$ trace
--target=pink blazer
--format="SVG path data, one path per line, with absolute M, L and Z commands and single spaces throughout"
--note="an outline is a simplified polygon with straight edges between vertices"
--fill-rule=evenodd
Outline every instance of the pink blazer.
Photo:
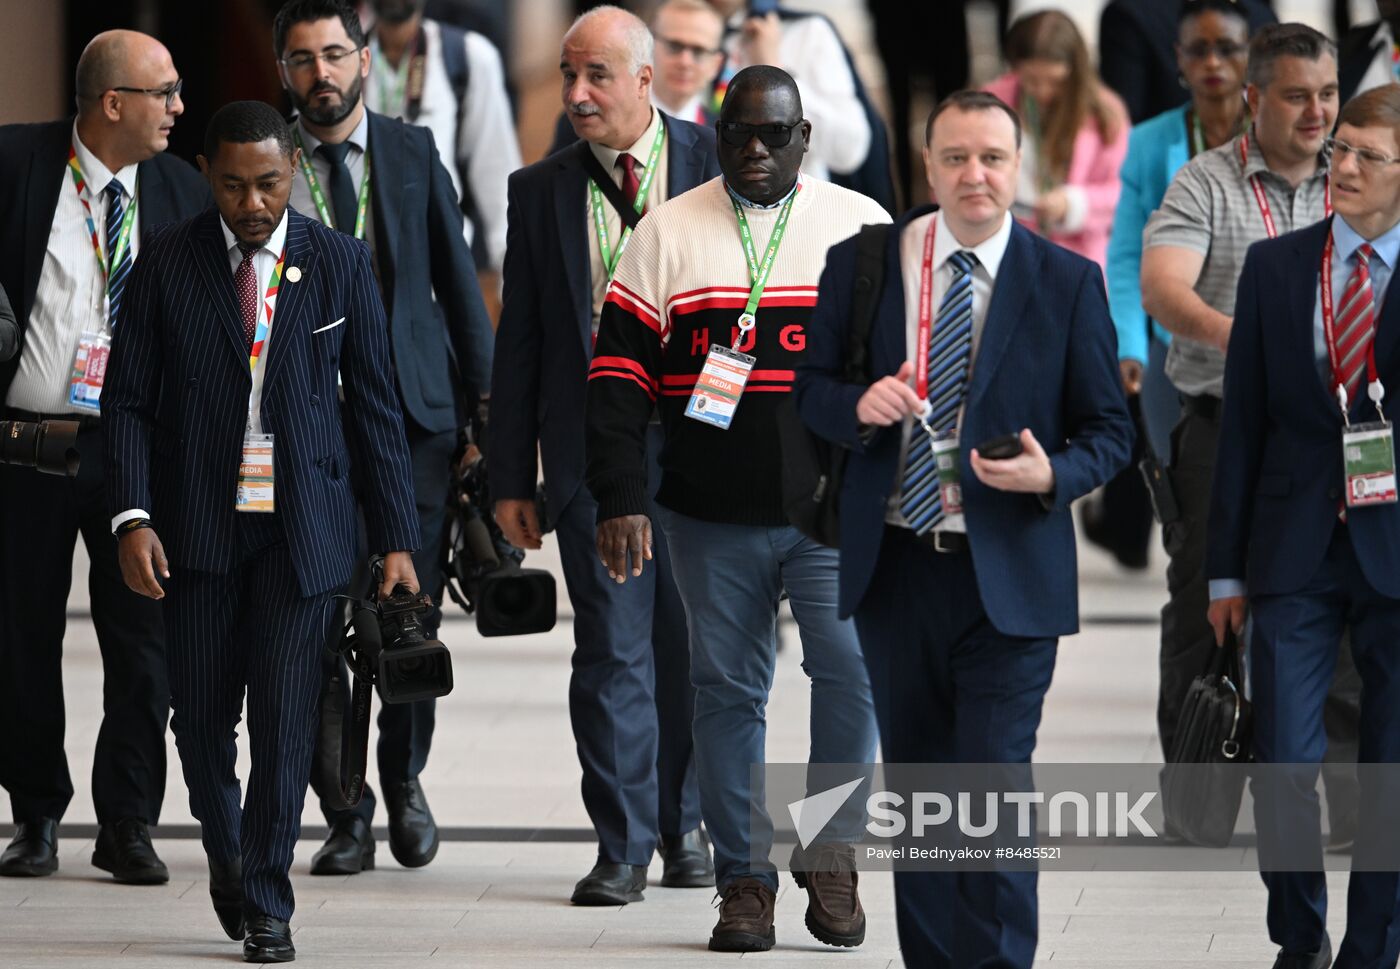
M 1103 87 L 1103 96 L 1120 118 L 1117 136 L 1112 142 L 1105 143 L 1091 118 L 1077 134 L 1065 184 L 1081 189 L 1087 202 L 1087 212 L 1082 228 L 1074 232 L 1052 232 L 1047 238 L 1105 267 L 1107 246 L 1121 187 L 1120 170 L 1127 152 L 1130 125 L 1126 109 L 1116 94 Z M 1019 83 L 1014 73 L 1008 72 L 987 85 L 985 89 L 1016 109 L 1019 101 Z M 1034 232 L 1039 230 L 1035 224 L 1027 224 Z

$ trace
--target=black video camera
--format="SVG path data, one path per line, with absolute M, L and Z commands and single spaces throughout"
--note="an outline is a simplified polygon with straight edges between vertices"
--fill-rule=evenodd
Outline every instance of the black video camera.
M 404 703 L 443 696 L 451 692 L 453 681 L 450 653 L 441 642 L 426 637 L 422 619 L 433 610 L 433 602 L 425 592 L 414 593 L 400 583 L 388 598 L 359 600 L 353 603 L 350 621 L 340 647 L 356 677 L 374 684 L 383 703 Z M 377 589 L 383 580 L 383 558 L 375 556 L 370 567 L 372 589 Z
M 539 633 L 551 630 L 556 623 L 557 603 L 555 580 L 547 570 L 522 568 L 525 552 L 511 545 L 492 516 L 485 457 L 478 457 L 461 473 L 449 495 L 449 523 L 444 538 L 442 566 L 449 596 L 469 614 L 475 614 L 479 633 L 485 637 Z M 536 496 L 537 515 L 542 527 L 546 519 L 541 498 Z
M 0 463 L 36 469 L 43 473 L 73 477 L 77 475 L 80 461 L 76 443 L 79 427 L 78 421 L 0 421 Z

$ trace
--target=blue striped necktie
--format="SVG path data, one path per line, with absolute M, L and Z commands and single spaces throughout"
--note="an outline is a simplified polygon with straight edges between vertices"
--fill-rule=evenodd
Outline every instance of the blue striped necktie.
M 108 292 L 109 300 L 108 325 L 114 327 L 118 318 L 118 310 L 126 282 L 132 267 L 132 249 L 129 240 L 118 264 L 109 264 Z M 117 244 L 125 212 L 124 190 L 118 179 L 114 178 L 104 189 L 109 198 L 108 212 L 106 222 L 106 253 L 109 260 Z
M 925 422 L 937 433 L 954 428 L 964 395 L 972 346 L 972 270 L 977 261 L 972 253 L 959 249 L 947 259 L 952 272 L 952 281 L 942 298 L 929 340 L 928 361 L 928 400 L 931 411 Z M 929 438 L 917 420 L 911 428 L 907 459 L 901 485 L 900 513 L 918 535 L 926 534 L 943 520 L 943 512 L 936 463 Z

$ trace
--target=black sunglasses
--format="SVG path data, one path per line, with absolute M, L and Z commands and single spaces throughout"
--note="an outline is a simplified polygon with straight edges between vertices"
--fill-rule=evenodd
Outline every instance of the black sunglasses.
M 757 125 L 719 121 L 716 125 L 721 140 L 726 144 L 735 147 L 741 147 L 748 144 L 756 135 L 768 148 L 779 148 L 787 146 L 791 141 L 793 131 L 804 122 L 800 120 L 790 125 L 774 124 Z

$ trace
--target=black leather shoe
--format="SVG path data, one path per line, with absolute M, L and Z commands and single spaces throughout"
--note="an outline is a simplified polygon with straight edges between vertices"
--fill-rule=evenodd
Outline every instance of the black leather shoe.
M 243 944 L 243 961 L 253 963 L 280 963 L 295 961 L 295 949 L 291 940 L 291 932 L 288 922 L 259 913 L 250 913 L 247 917 L 247 932 Z
M 1316 952 L 1295 954 L 1287 954 L 1281 951 L 1275 961 L 1273 969 L 1329 969 L 1332 963 L 1333 954 L 1329 935 L 1324 931 L 1321 946 Z
M 46 818 L 31 822 L 18 822 L 15 836 L 0 857 L 0 876 L 13 877 L 34 877 L 51 875 L 58 869 L 57 850 L 57 820 Z
M 646 885 L 646 866 L 600 862 L 576 885 L 571 900 L 572 904 L 584 906 L 615 906 L 643 900 L 643 891 Z
M 716 881 L 708 836 L 701 828 L 697 828 L 674 839 L 663 839 L 657 849 L 663 858 L 663 873 L 659 884 L 664 887 L 705 888 L 712 887 Z
M 231 940 L 240 941 L 244 938 L 246 928 L 243 907 L 244 898 L 242 884 L 241 859 L 235 859 L 229 862 L 219 862 L 209 859 L 209 890 L 214 909 L 222 928 Z
M 96 867 L 111 873 L 117 883 L 145 885 L 163 884 L 169 881 L 168 869 L 155 852 L 146 823 L 138 818 L 124 818 L 112 824 L 103 824 L 100 828 L 91 862 Z
M 383 791 L 389 817 L 389 845 L 394 858 L 404 867 L 413 868 L 425 866 L 433 860 L 439 848 L 439 832 L 428 805 L 419 779 L 413 779 Z
M 348 875 L 374 869 L 375 843 L 369 825 L 360 817 L 353 815 L 342 816 L 335 822 L 326 841 L 313 857 L 310 870 L 311 875 Z

